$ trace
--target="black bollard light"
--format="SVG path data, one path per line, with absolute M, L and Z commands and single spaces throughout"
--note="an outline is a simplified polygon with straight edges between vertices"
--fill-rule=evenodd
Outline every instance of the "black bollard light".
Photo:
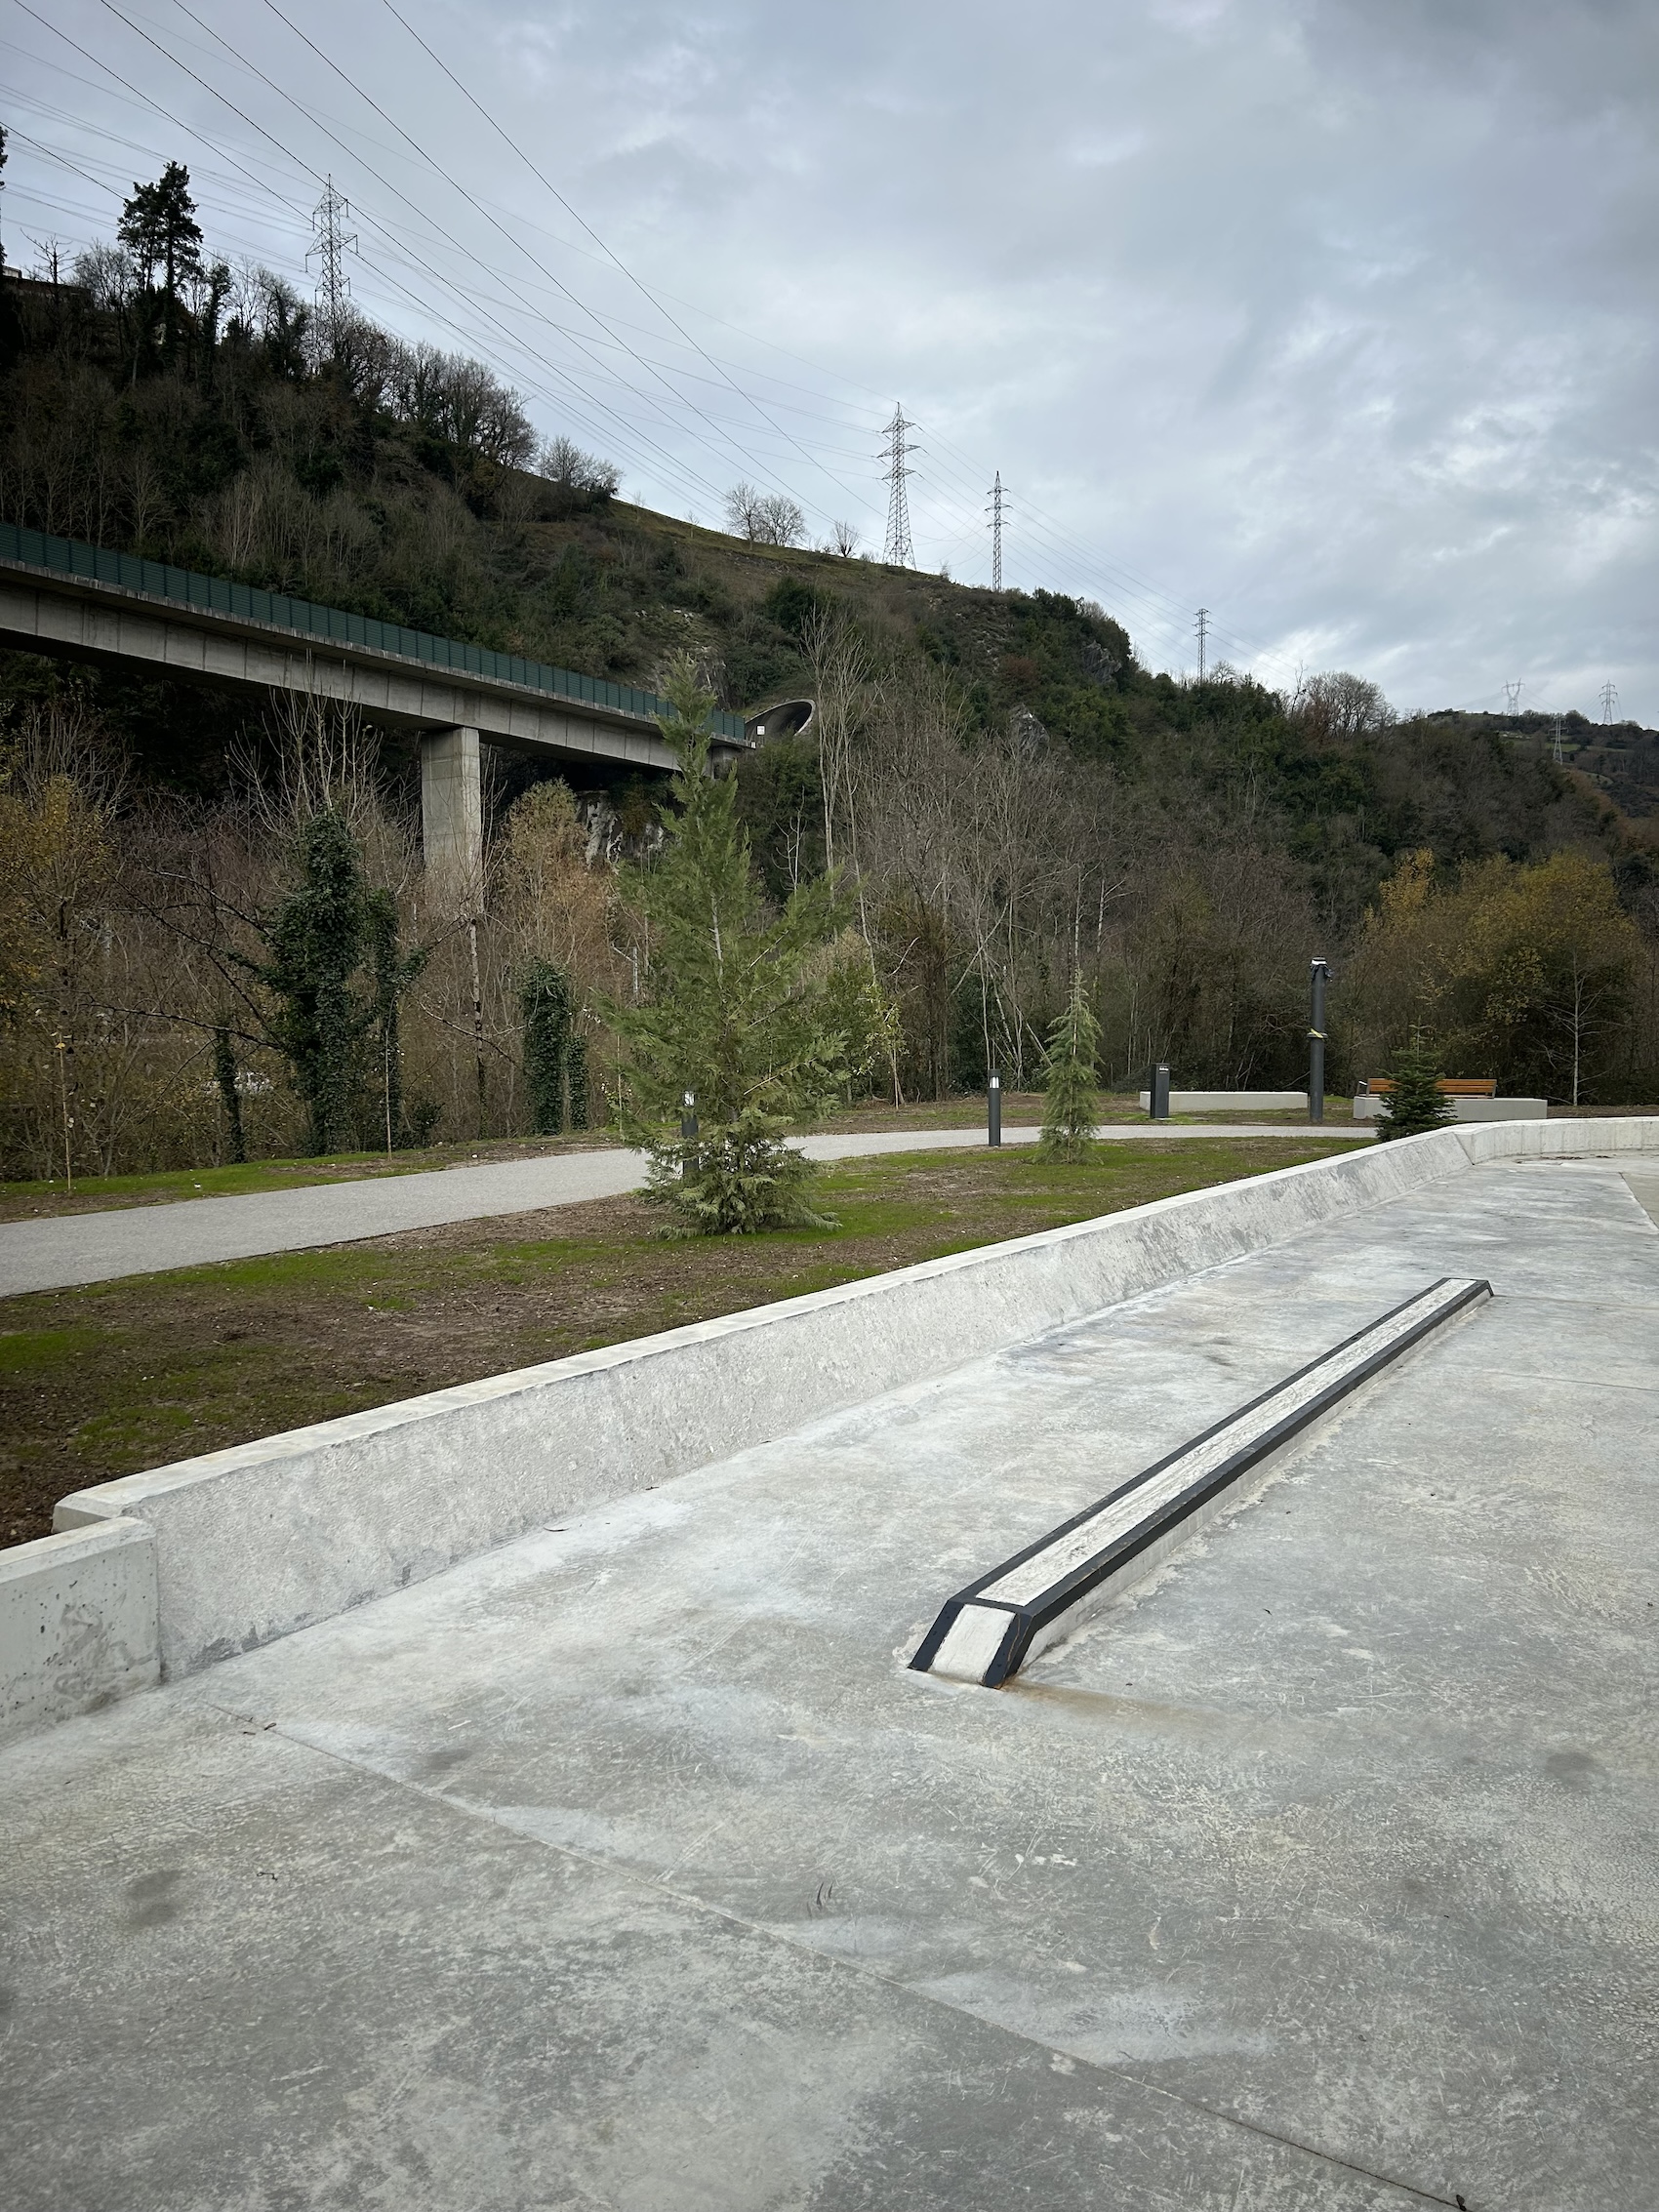
M 1324 956 L 1315 956 L 1311 963 L 1311 1000 L 1309 1088 L 1309 1118 L 1312 1123 L 1323 1123 L 1323 1106 L 1325 1043 L 1325 999 L 1328 966 Z
M 1155 1065 L 1152 1071 L 1150 1091 L 1150 1116 L 1155 1121 L 1166 1121 L 1169 1117 L 1170 1071 L 1168 1066 L 1160 1063 Z
M 989 1071 L 988 1084 L 988 1146 L 998 1148 L 1001 1145 L 1001 1084 L 999 1071 L 993 1068 Z

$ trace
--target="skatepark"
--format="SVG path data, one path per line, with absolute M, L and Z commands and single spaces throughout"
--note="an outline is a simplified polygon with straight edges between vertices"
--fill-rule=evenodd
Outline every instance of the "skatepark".
M 1659 1417 L 1659 1124 L 1630 1120 L 1448 1131 L 1137 1209 L 105 1484 L 64 1503 L 58 1537 L 15 1549 L 0 1645 L 19 1720 L 0 1760 L 11 1979 L 1 2141 L 18 2206 L 801 2207 L 1642 2207 L 1653 2162 L 1655 1441 Z M 997 1689 L 913 1665 L 946 1602 L 1023 1554 L 1444 1282 L 1472 1293 L 1291 1435 L 1277 1432 L 1121 1584 L 1101 1584 Z

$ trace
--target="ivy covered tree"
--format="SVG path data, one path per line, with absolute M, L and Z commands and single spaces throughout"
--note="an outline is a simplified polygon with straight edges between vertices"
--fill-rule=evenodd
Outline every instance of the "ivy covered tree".
M 745 1233 L 788 1226 L 827 1226 L 811 1204 L 815 1166 L 785 1141 L 790 1128 L 825 1111 L 845 1079 L 845 1039 L 830 1023 L 833 968 L 825 953 L 837 926 L 833 885 L 823 877 L 795 891 L 776 915 L 767 907 L 736 810 L 737 780 L 710 772 L 708 721 L 713 702 L 683 658 L 667 681 L 671 712 L 659 725 L 680 761 L 664 851 L 653 865 L 624 871 L 624 894 L 647 923 L 650 948 L 650 996 L 639 1006 L 614 1004 L 606 1010 L 623 1047 L 615 1104 L 618 1126 L 650 1151 L 649 1197 L 670 1208 L 687 1233 Z
M 1422 1028 L 1414 1028 L 1409 1043 L 1395 1054 L 1387 1072 L 1392 1088 L 1385 1094 L 1376 1131 L 1381 1141 L 1409 1136 L 1443 1127 L 1455 1120 L 1455 1112 L 1437 1086 L 1441 1071 L 1438 1054 L 1425 1038 Z
M 527 966 L 520 984 L 519 998 L 523 1039 L 523 1062 L 533 1128 L 537 1135 L 557 1135 L 564 1130 L 566 1086 L 570 1078 L 572 995 L 569 979 L 562 969 L 546 959 L 536 959 Z
M 359 1123 L 384 1122 L 389 1146 L 405 1141 L 398 1029 L 398 1002 L 425 962 L 425 950 L 403 951 L 392 895 L 367 886 L 356 837 L 343 809 L 332 803 L 310 814 L 299 831 L 296 853 L 299 881 L 263 928 L 271 957 L 262 961 L 240 955 L 239 964 L 275 1001 L 265 1026 L 265 1041 L 288 1061 L 294 1084 L 307 1111 L 307 1149 L 317 1155 L 347 1147 Z M 369 1103 L 379 1091 L 381 1112 Z
M 1098 1080 L 1099 1028 L 1077 975 L 1067 1009 L 1053 1022 L 1048 1034 L 1045 1066 L 1045 1106 L 1038 1148 L 1048 1157 L 1077 1162 L 1089 1156 L 1099 1116 Z

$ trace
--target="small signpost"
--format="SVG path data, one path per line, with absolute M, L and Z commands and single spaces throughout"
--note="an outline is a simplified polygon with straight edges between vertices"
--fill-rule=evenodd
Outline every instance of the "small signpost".
M 1155 1121 L 1168 1121 L 1170 1112 L 1170 1070 L 1166 1064 L 1158 1063 L 1153 1067 L 1150 1084 L 1150 1118 Z

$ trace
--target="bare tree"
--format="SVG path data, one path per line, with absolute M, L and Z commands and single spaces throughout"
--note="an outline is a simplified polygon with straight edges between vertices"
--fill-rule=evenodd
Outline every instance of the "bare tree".
M 786 495 L 765 493 L 743 479 L 726 495 L 725 513 L 732 532 L 754 543 L 783 546 L 798 545 L 805 534 L 805 517 L 799 505 Z

